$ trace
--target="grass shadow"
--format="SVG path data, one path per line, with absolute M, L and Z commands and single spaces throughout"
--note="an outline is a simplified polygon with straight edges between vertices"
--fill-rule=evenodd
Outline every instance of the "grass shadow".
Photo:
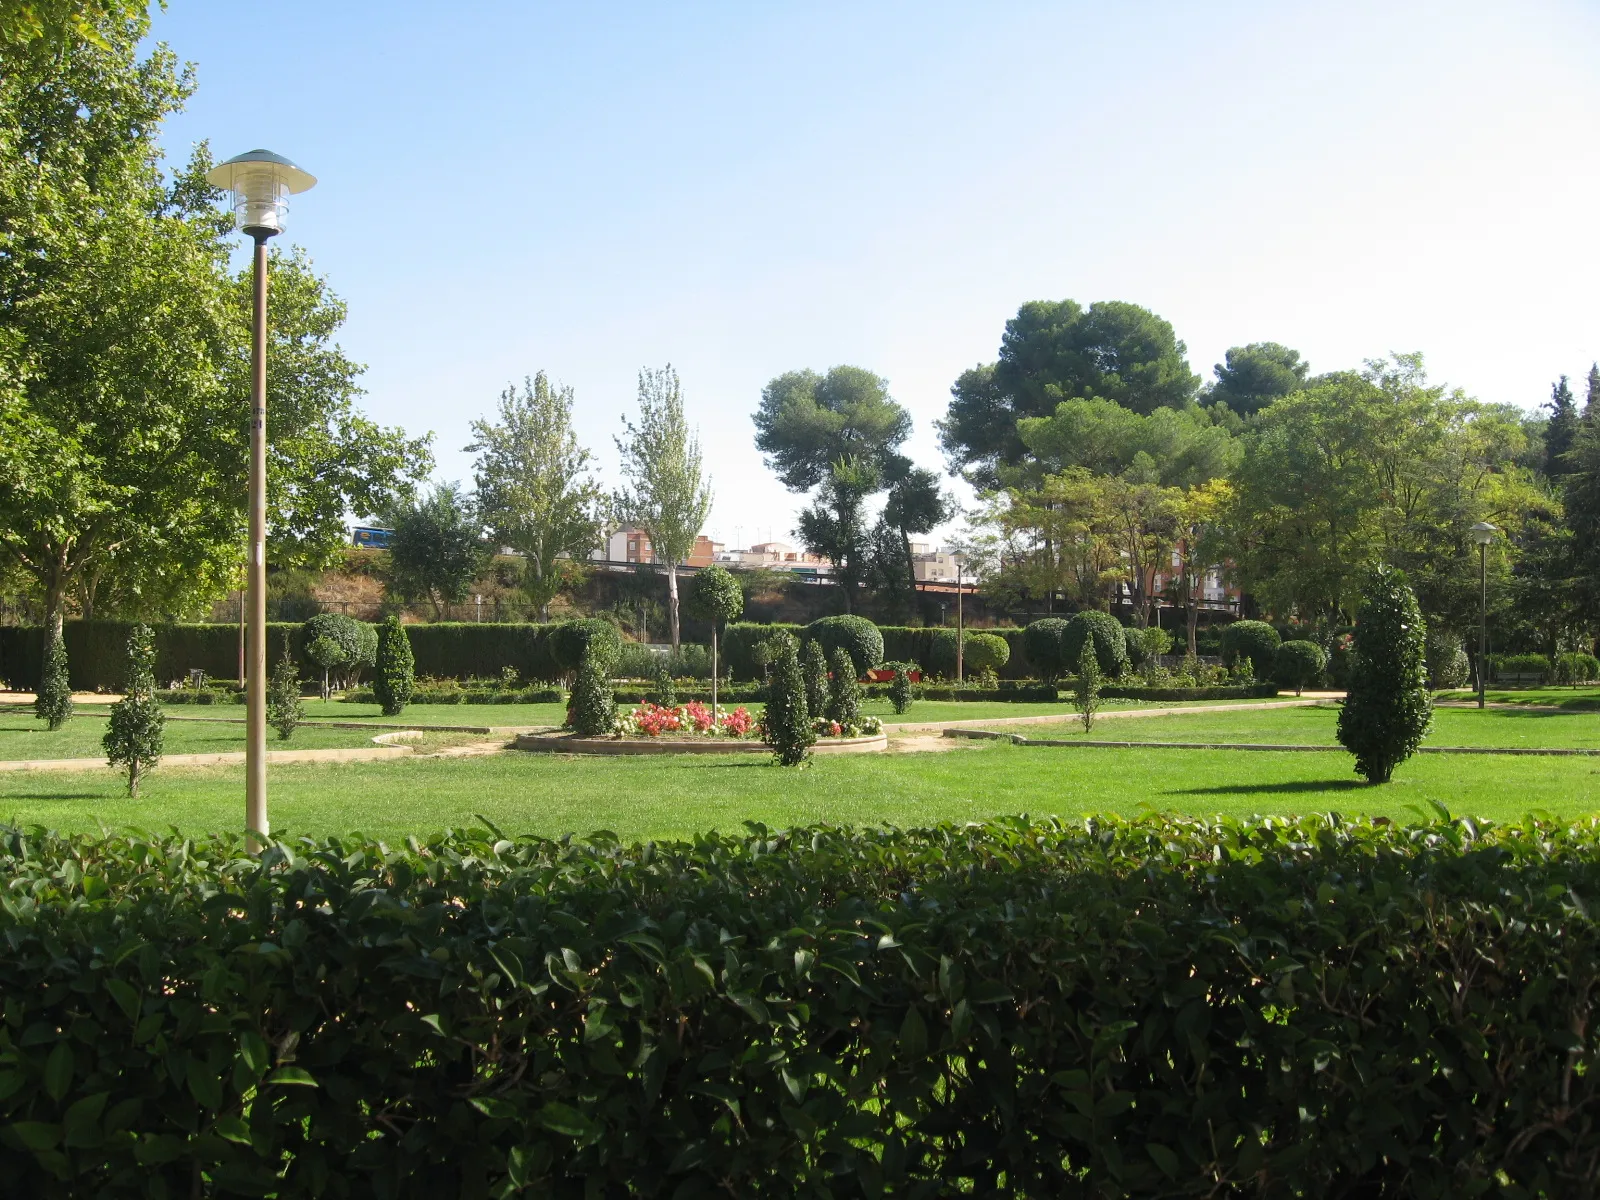
M 1172 790 L 1163 794 L 1183 796 L 1233 795 L 1288 793 L 1338 792 L 1370 788 L 1370 784 L 1360 780 L 1322 780 L 1318 781 L 1294 781 L 1272 784 L 1245 784 Z

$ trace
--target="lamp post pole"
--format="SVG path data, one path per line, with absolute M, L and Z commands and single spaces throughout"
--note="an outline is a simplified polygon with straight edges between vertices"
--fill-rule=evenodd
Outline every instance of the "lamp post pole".
M 1487 576 L 1486 567 L 1487 541 L 1480 542 L 1480 640 L 1478 660 L 1478 707 L 1483 710 L 1486 706 L 1487 646 Z
M 264 836 L 270 831 L 267 810 L 266 751 L 266 580 L 265 557 L 266 511 L 266 347 L 268 275 L 267 230 L 254 231 L 252 334 L 252 413 L 250 443 L 249 522 L 247 673 L 246 811 L 247 849 L 258 853 L 261 847 L 257 834 Z
M 964 679 L 964 625 L 963 602 L 963 563 L 958 555 L 956 559 L 957 573 L 957 638 L 956 657 L 957 687 L 962 686 Z

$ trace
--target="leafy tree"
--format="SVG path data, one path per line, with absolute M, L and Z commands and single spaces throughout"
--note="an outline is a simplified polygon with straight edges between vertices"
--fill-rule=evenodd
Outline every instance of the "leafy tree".
M 1317 643 L 1308 640 L 1296 639 L 1283 642 L 1277 647 L 1271 660 L 1273 681 L 1280 687 L 1292 688 L 1298 697 L 1305 687 L 1314 685 L 1320 680 L 1327 663 L 1327 654 Z
M 1426 641 L 1425 654 L 1430 685 L 1435 691 L 1456 689 L 1465 686 L 1470 675 L 1471 666 L 1461 638 L 1446 632 L 1430 629 Z
M 1570 456 L 1576 442 L 1580 421 L 1575 401 L 1569 386 L 1567 376 L 1563 375 L 1553 386 L 1549 403 L 1550 415 L 1545 432 L 1544 474 L 1553 479 L 1566 474 L 1572 469 Z
M 443 620 L 446 605 L 462 603 L 470 593 L 472 585 L 491 560 L 490 549 L 483 539 L 481 523 L 472 500 L 462 494 L 458 484 L 439 484 L 422 500 L 403 500 L 390 506 L 383 517 L 392 530 L 389 543 L 389 568 L 396 591 L 409 600 L 426 597 L 432 605 L 436 619 Z
M 355 683 L 362 668 L 375 664 L 378 645 L 376 630 L 370 625 L 343 614 L 333 613 L 320 613 L 312 616 L 301 627 L 300 640 L 309 658 L 324 670 L 323 699 L 329 698 L 332 670 L 340 669 L 340 685 L 347 688 Z
M 637 426 L 624 418 L 625 437 L 616 439 L 628 487 L 617 495 L 614 508 L 618 520 L 635 525 L 648 535 L 655 559 L 666 566 L 671 640 L 675 649 L 679 644 L 679 620 L 678 565 L 688 558 L 711 509 L 712 493 L 702 473 L 702 457 L 698 438 L 689 432 L 678 376 L 670 365 L 659 371 L 645 369 L 640 371 L 638 396 L 639 418 Z
M 124 697 L 111 707 L 108 726 L 102 742 L 111 768 L 122 767 L 126 770 L 128 795 L 137 799 L 141 774 L 157 766 L 163 750 L 165 713 L 155 696 L 154 661 L 154 633 L 148 625 L 138 624 L 130 631 L 127 644 L 127 660 Z
M 822 713 L 826 704 L 828 689 L 828 669 L 824 651 L 821 642 L 816 639 L 808 639 L 804 645 L 802 668 L 808 712 Z
M 572 690 L 569 707 L 569 725 L 580 736 L 603 736 L 611 733 L 615 720 L 615 705 L 609 675 L 609 662 L 597 647 L 592 646 L 583 653 Z
M 1102 684 L 1100 656 L 1096 651 L 1096 642 L 1086 638 L 1082 643 L 1077 656 L 1074 684 L 1074 708 L 1079 714 L 1086 734 L 1091 730 L 1093 721 L 1100 705 L 1100 695 Z
M 954 516 L 955 507 L 951 499 L 941 486 L 938 476 L 931 470 L 915 466 L 896 479 L 889 488 L 881 520 L 884 526 L 898 535 L 902 550 L 904 592 L 907 602 L 904 606 L 908 610 L 916 595 L 916 581 L 911 549 L 911 535 L 927 535 Z
M 861 690 L 851 656 L 843 646 L 834 649 L 829 660 L 828 696 L 822 713 L 826 718 L 843 726 L 854 725 L 860 721 Z
M 1050 416 L 1063 400 L 1100 396 L 1141 414 L 1160 408 L 1182 408 L 1193 399 L 1200 381 L 1185 361 L 1186 347 L 1176 338 L 1170 324 L 1144 308 L 1124 302 L 1098 302 L 1085 309 L 1072 300 L 1056 302 L 1037 301 L 1024 304 L 1006 326 L 996 364 L 964 373 L 952 390 L 952 401 L 938 430 L 952 470 L 962 470 L 978 487 L 994 487 L 1000 482 L 999 467 L 1019 463 L 1025 452 L 1016 427 L 1020 418 Z
M 322 635 L 312 639 L 306 646 L 306 653 L 313 663 L 323 670 L 323 678 L 321 688 L 321 700 L 329 700 L 331 692 L 330 675 L 334 668 L 346 665 L 350 662 L 346 649 L 336 638 L 326 635 Z
M 1120 622 L 1109 613 L 1089 610 L 1074 615 L 1065 625 L 1061 632 L 1062 656 L 1065 662 L 1077 664 L 1082 656 L 1082 647 L 1090 643 L 1094 646 L 1101 674 L 1113 678 L 1121 676 L 1128 667 L 1127 642 Z
M 655 684 L 655 703 L 667 707 L 675 707 L 677 703 L 675 684 L 670 664 L 666 661 L 662 661 L 657 664 L 654 680 Z
M 521 552 L 527 559 L 526 590 L 546 621 L 550 602 L 566 583 L 574 561 L 583 559 L 601 542 L 605 511 L 604 493 L 590 474 L 591 453 L 579 445 L 572 424 L 573 389 L 552 387 L 544 372 L 526 380 L 520 393 L 511 385 L 500 395 L 497 422 L 473 421 L 474 440 L 466 449 L 478 454 L 474 475 L 481 515 L 499 543 Z
M 1389 782 L 1394 767 L 1411 756 L 1431 726 L 1432 705 L 1427 685 L 1426 626 L 1418 604 L 1402 573 L 1386 568 L 1376 569 L 1364 590 L 1355 628 L 1354 648 L 1347 695 L 1336 725 L 1340 742 L 1356 756 L 1356 771 L 1374 784 Z
M 1222 403 L 1241 416 L 1251 416 L 1280 399 L 1301 389 L 1306 381 L 1309 365 L 1301 360 L 1299 352 L 1274 342 L 1263 342 L 1230 348 L 1225 355 L 1225 363 L 1214 365 L 1216 380 L 1205 396 L 1209 400 Z
M 1587 376 L 1585 403 L 1581 419 L 1584 424 L 1591 425 L 1600 417 L 1600 363 L 1594 363 Z
M 1103 398 L 1064 400 L 1050 415 L 1019 419 L 1016 430 L 1024 452 L 1018 461 L 1030 479 L 1080 466 L 1097 475 L 1129 475 L 1142 481 L 1177 487 L 1190 487 L 1231 474 L 1241 455 L 1241 448 L 1227 426 L 1216 424 L 1207 412 L 1195 406 L 1179 410 L 1162 408 L 1143 415 Z M 1000 472 L 1004 478 L 1015 482 L 1025 474 L 1014 469 Z
M 795 766 L 805 761 L 816 738 L 806 698 L 806 685 L 802 675 L 794 638 L 784 638 L 780 646 L 774 664 L 768 699 L 762 720 L 763 738 L 773 749 L 780 765 Z
M 701 570 L 694 576 L 689 600 L 691 614 L 710 623 L 711 629 L 712 670 L 711 674 L 713 715 L 716 715 L 719 668 L 718 657 L 719 631 L 722 626 L 735 619 L 742 613 L 744 604 L 743 593 L 737 580 L 723 567 L 712 565 Z
M 808 369 L 777 376 L 767 385 L 754 418 L 757 433 L 755 444 L 785 486 L 796 493 L 818 489 L 816 502 L 801 514 L 797 533 L 808 548 L 833 560 L 847 611 L 851 610 L 866 569 L 868 534 L 862 510 L 865 499 L 905 472 L 906 463 L 898 451 L 911 431 L 911 415 L 889 397 L 887 381 L 861 368 L 837 365 L 822 376 Z
M 50 633 L 43 659 L 41 680 L 35 703 L 35 712 L 38 719 L 46 721 L 51 731 L 59 730 L 71 716 L 73 708 L 68 669 L 68 661 L 61 627 L 57 625 Z
M 270 678 L 267 696 L 267 721 L 277 732 L 280 740 L 288 741 L 304 718 L 304 706 L 301 696 L 301 680 L 298 666 L 286 646 L 285 650 Z
M 393 716 L 402 712 L 411 699 L 414 689 L 414 657 L 408 635 L 398 617 L 392 615 L 379 627 L 373 689 L 375 697 L 380 704 L 385 715 Z
M 108 48 L 108 40 L 103 30 L 106 25 L 144 24 L 149 0 L 0 0 L 0 45 L 16 48 L 40 41 L 48 48 L 55 49 L 79 40 L 101 48 Z

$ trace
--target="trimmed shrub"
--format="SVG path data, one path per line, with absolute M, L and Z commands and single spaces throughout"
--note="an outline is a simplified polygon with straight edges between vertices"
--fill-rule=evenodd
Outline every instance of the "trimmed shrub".
M 678 703 L 674 678 L 668 663 L 663 660 L 656 663 L 655 684 L 651 699 L 658 705 L 666 707 L 676 707 Z
M 776 660 L 775 656 L 768 656 L 768 661 L 762 661 L 756 649 L 765 645 L 778 633 L 786 633 L 798 639 L 804 628 L 795 624 L 739 622 L 729 624 L 724 631 L 721 649 L 727 660 L 726 672 L 736 681 L 759 681 L 765 678 L 768 667 Z
M 267 693 L 267 723 L 277 731 L 280 740 L 289 740 L 304 717 L 304 708 L 301 696 L 302 683 L 297 663 L 286 648 L 272 674 Z
M 568 725 L 578 734 L 591 737 L 611 734 L 615 722 L 615 705 L 605 658 L 608 644 L 597 638 L 580 660 L 569 706 Z
M 888 697 L 894 712 L 898 715 L 903 715 L 910 707 L 913 702 L 914 693 L 909 676 L 911 665 L 897 662 L 892 664 L 894 675 L 888 690 Z
M 1137 669 L 1156 662 L 1160 656 L 1169 653 L 1174 643 L 1172 635 L 1166 630 L 1153 626 L 1140 629 L 1130 626 L 1125 629 L 1124 633 L 1130 665 Z
M 1111 614 L 1095 610 L 1088 610 L 1077 613 L 1069 619 L 1061 636 L 1063 660 L 1075 670 L 1081 659 L 1082 647 L 1092 639 L 1100 672 L 1107 678 L 1119 678 L 1128 668 L 1127 644 L 1121 623 Z
M 1077 662 L 1074 683 L 1074 708 L 1079 714 L 1085 733 L 1090 732 L 1095 714 L 1100 706 L 1101 678 L 1098 655 L 1093 640 L 1087 637 L 1082 642 Z
M 1221 656 L 1225 667 L 1232 668 L 1238 659 L 1247 658 L 1263 667 L 1274 662 L 1275 653 L 1282 640 L 1276 629 L 1268 623 L 1254 620 L 1238 620 L 1224 627 L 1221 634 Z
M 37 718 L 46 721 L 50 730 L 60 730 L 71 716 L 73 708 L 69 678 L 68 660 L 63 635 L 58 631 L 51 638 L 45 650 L 41 680 L 36 694 L 35 713 Z
M 153 632 L 143 624 L 134 627 L 129 636 L 123 699 L 112 705 L 107 730 L 102 740 L 109 766 L 126 770 L 128 797 L 137 799 L 141 775 L 158 764 L 163 750 L 165 714 L 155 696 Z
M 1338 718 L 1338 740 L 1356 756 L 1356 770 L 1371 783 L 1388 783 L 1394 767 L 1409 758 L 1431 727 L 1432 702 L 1427 687 L 1425 652 L 1426 629 L 1418 604 L 1402 573 L 1381 567 L 1365 587 L 1357 619 L 1350 685 Z
M 378 630 L 378 646 L 373 687 L 373 692 L 385 715 L 399 715 L 408 704 L 415 689 L 414 658 L 405 628 L 396 616 L 390 616 Z
M 854 670 L 854 663 L 848 650 L 841 645 L 833 651 L 829 663 L 830 670 L 827 699 L 821 715 L 842 725 L 852 725 L 858 723 L 860 718 L 861 689 Z
M 806 685 L 802 674 L 795 642 L 788 637 L 780 642 L 777 655 L 773 662 L 768 699 L 761 722 L 762 739 L 772 747 L 779 763 L 784 766 L 798 765 L 807 758 L 816 739 L 806 697 Z
M 1552 678 L 1556 684 L 1573 685 L 1589 682 L 1600 677 L 1600 659 L 1586 653 L 1568 653 L 1559 656 L 1554 660 Z
M 1280 644 L 1272 660 L 1272 678 L 1279 687 L 1293 690 L 1298 697 L 1305 687 L 1315 685 L 1320 679 L 1327 662 L 1327 655 L 1318 644 L 1305 640 L 1291 640 Z
M 813 640 L 805 643 L 801 666 L 805 689 L 808 713 L 821 715 L 826 707 L 828 692 L 828 667 L 820 641 Z
M 301 625 L 300 643 L 311 660 L 326 671 L 339 669 L 341 687 L 354 686 L 358 681 L 361 670 L 376 663 L 377 638 L 375 627 L 343 614 L 318 613 Z M 320 658 L 312 648 L 320 641 L 330 642 L 339 648 L 337 654 L 327 649 Z M 325 692 L 329 683 L 325 678 Z
M 962 668 L 967 677 L 975 676 L 984 671 L 996 672 L 1007 664 L 1010 658 L 1010 645 L 1004 638 L 989 632 L 966 630 L 963 640 Z M 929 631 L 928 667 L 931 672 L 947 678 L 954 678 L 956 674 L 956 662 L 957 630 L 939 627 Z
M 591 657 L 596 670 L 608 675 L 621 654 L 622 640 L 618 627 L 611 622 L 600 618 L 590 618 L 563 622 L 555 625 L 550 636 L 550 650 L 552 659 L 559 670 L 566 672 L 575 672 L 581 669 L 585 657 Z
M 1493 675 L 1497 678 L 1503 675 L 1536 675 L 1547 679 L 1552 672 L 1552 664 L 1550 658 L 1542 654 L 1534 653 L 1492 656 Z
M 1023 640 L 1028 660 L 1037 672 L 1042 682 L 1050 685 L 1069 672 L 1069 665 L 1064 653 L 1063 638 L 1068 622 L 1064 618 L 1048 617 L 1030 623 L 1023 632 Z
M 884 641 L 876 625 L 866 618 L 853 615 L 822 617 L 804 628 L 803 641 L 819 641 L 829 663 L 832 664 L 835 650 L 842 648 L 849 653 L 857 677 L 878 666 L 884 660 Z
M 1426 640 L 1426 659 L 1430 685 L 1435 690 L 1449 690 L 1465 686 L 1471 676 L 1471 663 L 1460 638 L 1447 632 L 1430 630 Z
M 396 845 L 350 837 L 269 844 L 258 861 L 235 839 L 63 837 L 9 829 L 0 838 L 8 1041 L 0 1150 L 13 1196 L 454 1197 L 460 1195 L 994 1196 L 1565 1197 L 1583 1195 L 1594 1142 L 1584 1115 L 1600 1107 L 1600 1033 L 1585 1012 L 1600 928 L 1576 915 L 1574 898 L 1600 894 L 1596 832 L 1589 822 L 1374 824 L 1331 816 L 1250 821 L 1148 817 L 895 828 L 766 830 L 638 845 L 464 831 Z

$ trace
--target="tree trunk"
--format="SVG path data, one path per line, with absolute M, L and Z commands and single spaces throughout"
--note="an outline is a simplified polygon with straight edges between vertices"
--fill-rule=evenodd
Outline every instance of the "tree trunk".
M 139 779 L 139 761 L 136 755 L 129 764 L 129 794 L 132 799 L 138 799 Z
M 901 533 L 905 556 L 906 573 L 908 589 L 907 596 L 907 614 L 916 612 L 916 598 L 917 594 L 914 564 L 912 560 L 911 547 L 908 530 L 901 529 Z
M 59 567 L 52 571 L 45 583 L 45 617 L 43 625 L 43 647 L 41 657 L 41 663 L 55 637 L 63 636 L 65 595 L 65 583 L 62 577 L 64 573 Z
M 680 647 L 680 616 L 677 568 L 676 562 L 667 562 L 667 575 L 669 607 L 670 640 L 675 653 Z M 715 624 L 713 620 L 713 645 L 715 642 Z
M 718 676 L 718 649 L 717 622 L 714 616 L 711 622 L 711 691 L 712 695 L 713 733 L 716 729 L 718 702 L 717 692 Z

